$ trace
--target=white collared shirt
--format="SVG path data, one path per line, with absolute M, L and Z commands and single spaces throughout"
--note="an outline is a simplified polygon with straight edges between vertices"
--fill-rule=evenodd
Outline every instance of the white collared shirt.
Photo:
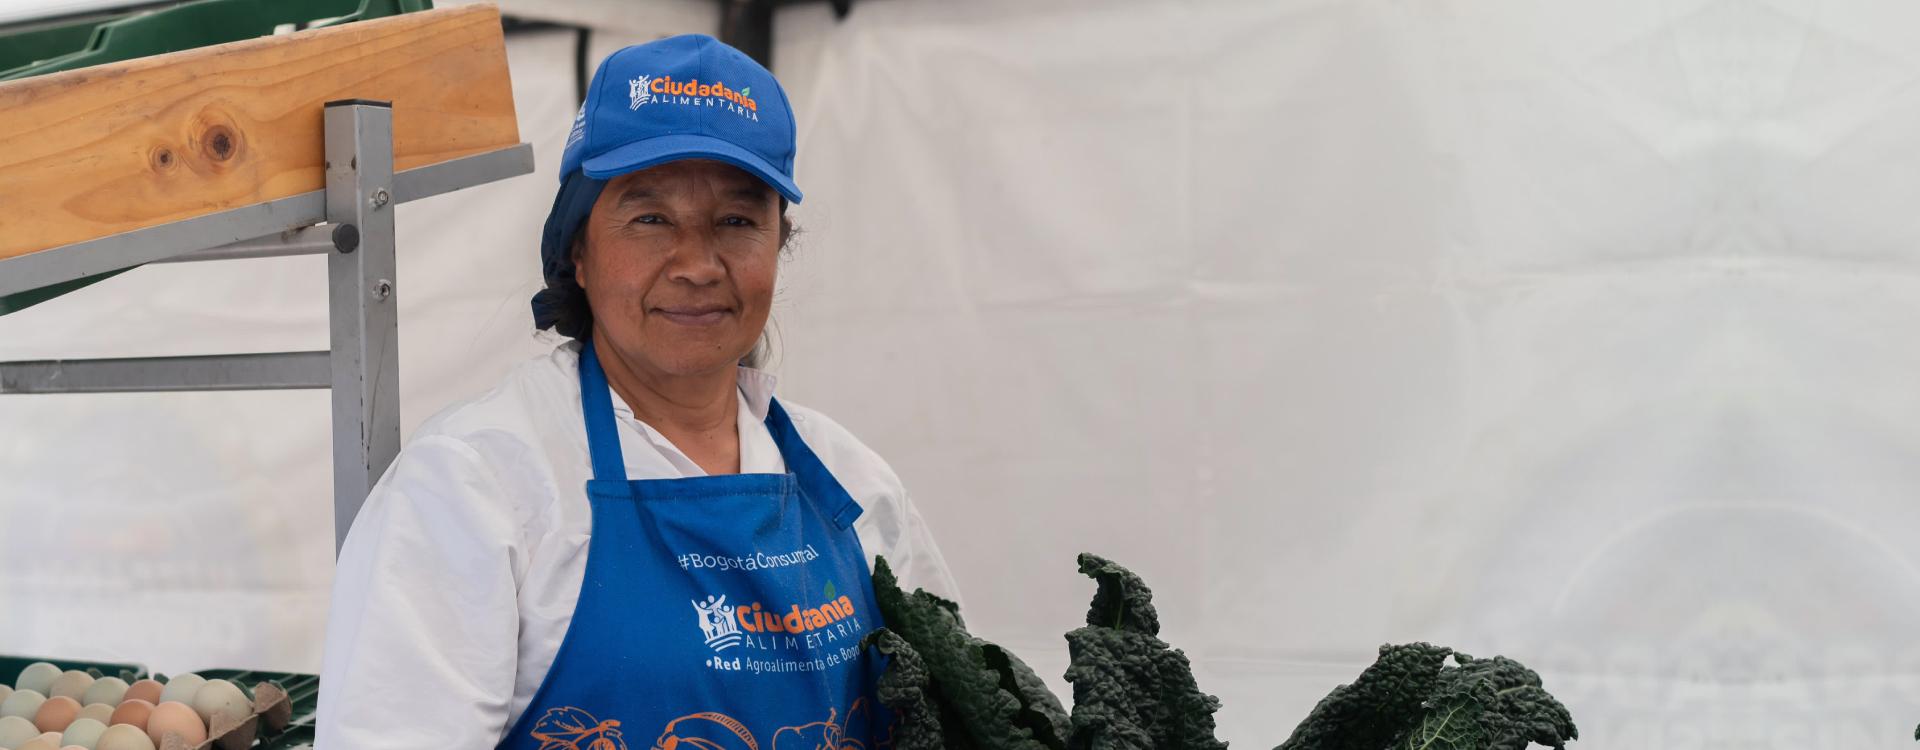
M 565 636 L 585 573 L 592 516 L 583 486 L 592 473 L 582 419 L 577 375 L 578 345 L 570 343 L 516 368 L 499 386 L 481 396 L 453 405 L 422 424 L 368 498 L 351 529 L 338 560 L 326 633 L 316 737 L 317 750 L 435 749 L 492 749 L 530 704 Z M 890 466 L 838 424 L 814 411 L 782 401 L 798 433 L 864 510 L 854 527 L 867 556 L 885 555 L 907 589 L 920 588 L 958 601 L 958 591 L 932 538 Z M 681 478 L 706 474 L 658 432 L 644 423 L 614 393 L 613 400 L 627 475 L 632 479 Z M 771 374 L 740 368 L 740 465 L 743 473 L 782 473 L 785 464 L 764 421 L 775 383 Z

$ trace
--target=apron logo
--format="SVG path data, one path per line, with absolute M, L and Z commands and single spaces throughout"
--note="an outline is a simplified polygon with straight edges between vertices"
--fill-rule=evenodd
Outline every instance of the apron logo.
M 691 602 L 699 618 L 699 626 L 705 638 L 706 645 L 718 652 L 739 645 L 742 637 L 739 628 L 735 623 L 736 608 L 725 604 L 725 596 L 715 597 L 709 596 L 704 604 L 698 601 Z
M 839 621 L 856 616 L 850 597 L 842 596 L 837 599 L 813 608 L 801 609 L 799 605 L 789 605 L 788 611 L 783 615 L 773 608 L 763 609 L 761 604 L 756 602 L 751 607 L 738 609 L 736 617 L 741 627 L 748 633 L 784 633 L 799 634 L 823 628 Z
M 704 600 L 690 601 L 696 615 L 696 622 L 706 645 L 717 654 L 734 647 L 744 645 L 754 649 L 777 648 L 784 638 L 788 649 L 798 649 L 804 643 L 806 649 L 813 650 L 842 637 L 856 638 L 864 632 L 851 596 L 841 595 L 816 606 L 805 608 L 797 604 L 789 604 L 783 613 L 777 606 L 756 602 L 749 605 L 728 605 L 726 596 L 709 596 Z M 830 595 L 837 593 L 829 583 L 825 592 Z M 711 666 L 720 662 L 716 659 L 708 661 Z

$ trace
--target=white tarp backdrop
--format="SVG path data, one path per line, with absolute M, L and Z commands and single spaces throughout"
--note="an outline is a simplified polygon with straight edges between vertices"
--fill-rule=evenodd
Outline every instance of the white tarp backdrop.
M 1025 655 L 1065 696 L 1063 632 L 1078 624 L 1093 587 L 1073 571 L 1074 552 L 1094 550 L 1128 563 L 1155 586 L 1169 640 L 1192 655 L 1202 687 L 1221 696 L 1220 735 L 1242 749 L 1276 745 L 1321 694 L 1355 674 L 1381 642 L 1421 639 L 1516 657 L 1540 670 L 1596 750 L 1907 748 L 1920 712 L 1920 447 L 1920 257 L 1910 208 L 1920 202 L 1920 6 L 1889 0 L 1269 2 L 868 0 L 838 24 L 823 5 L 782 10 L 774 59 L 800 114 L 803 240 L 783 274 L 777 364 L 785 397 L 829 412 L 891 460 L 943 541 L 978 632 Z M 163 671 L 225 666 L 315 670 L 331 564 L 326 393 L 0 397 L 0 652 L 136 660 Z M 551 341 L 532 336 L 526 300 L 537 284 L 536 242 L 574 102 L 571 34 L 519 34 L 508 42 L 524 138 L 537 145 L 538 174 L 399 208 L 404 423 L 478 391 Z M 0 321 L 0 358 L 126 356 L 324 348 L 324 260 L 300 258 L 147 268 Z M 662 32 L 712 31 L 712 5 L 679 3 L 642 22 L 637 3 L 514 4 L 598 25 L 592 59 Z

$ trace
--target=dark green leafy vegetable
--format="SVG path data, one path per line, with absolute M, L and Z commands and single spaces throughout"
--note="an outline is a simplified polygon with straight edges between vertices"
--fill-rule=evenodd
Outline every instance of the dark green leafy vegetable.
M 1219 700 L 1199 690 L 1187 657 L 1158 638 L 1160 624 L 1150 590 L 1138 576 L 1096 555 L 1079 556 L 1080 571 L 1098 583 L 1084 626 L 1066 634 L 1071 662 L 1065 675 L 1075 694 L 1070 716 L 1040 678 L 1011 652 L 968 634 L 956 604 L 921 591 L 905 594 L 884 559 L 875 564 L 874 589 L 886 625 L 863 641 L 891 659 L 876 689 L 880 699 L 899 719 L 888 744 L 895 750 L 1226 750 L 1214 734 Z M 1532 743 L 1561 750 L 1578 735 L 1568 710 L 1544 689 L 1539 674 L 1504 656 L 1481 660 L 1427 643 L 1381 646 L 1378 659 L 1351 684 L 1339 686 L 1319 703 L 1277 750 L 1526 750 Z
M 1394 750 L 1480 750 L 1490 746 L 1488 729 L 1480 720 L 1484 702 L 1491 699 L 1490 690 L 1481 684 L 1469 682 L 1449 684 L 1437 690 L 1433 697 L 1432 710 L 1424 712 L 1406 735 L 1394 744 Z
M 1149 589 L 1137 576 L 1118 565 L 1092 554 L 1079 555 L 1080 571 L 1099 582 L 1087 619 L 1088 625 L 1067 634 L 1071 662 L 1065 677 L 1075 687 L 1070 750 L 1224 750 L 1227 744 L 1215 738 L 1213 714 L 1219 709 L 1218 699 L 1199 691 L 1187 657 L 1158 638 L 1159 622 Z
M 1279 746 L 1279 750 L 1382 750 L 1410 731 L 1421 718 L 1423 704 L 1439 683 L 1440 674 L 1452 649 L 1421 643 L 1402 645 L 1383 645 L 1376 660 L 1351 684 L 1339 686 L 1321 700 L 1287 740 Z
M 1515 661 L 1501 656 L 1478 660 L 1456 652 L 1453 659 L 1460 667 L 1445 670 L 1442 675 L 1442 691 L 1450 683 L 1473 686 L 1456 692 L 1473 695 L 1488 744 L 1476 746 L 1497 750 L 1525 750 L 1530 743 L 1555 748 L 1564 748 L 1566 742 L 1577 738 L 1578 733 L 1568 710 L 1545 690 L 1539 674 Z
M 967 633 L 954 603 L 919 590 L 909 595 L 901 591 L 890 567 L 881 558 L 875 566 L 874 587 L 883 620 L 915 652 L 926 668 L 941 716 L 938 722 L 948 748 L 977 747 L 998 750 L 1060 750 L 1060 736 L 1067 722 L 1065 710 L 1033 671 L 1010 653 Z M 919 750 L 910 746 L 896 744 L 896 750 Z
M 1319 703 L 1279 749 L 1283 750 L 1524 750 L 1531 743 L 1559 749 L 1578 735 L 1568 710 L 1544 690 L 1538 674 L 1505 656 L 1481 660 L 1426 643 L 1382 647 L 1379 659 L 1352 684 L 1340 686 Z M 1445 665 L 1450 654 L 1457 665 Z
M 898 719 L 893 728 L 890 745 L 898 750 L 934 750 L 945 747 L 937 700 L 933 692 L 931 677 L 920 655 L 899 635 L 885 628 L 878 628 L 863 639 L 862 648 L 870 646 L 891 658 L 886 671 L 879 679 L 875 689 L 880 703 L 892 711 Z
M 1017 724 L 1027 729 L 1038 741 L 1050 748 L 1063 748 L 1070 729 L 1068 714 L 1052 691 L 1036 673 L 1016 656 L 998 645 L 980 641 L 983 655 L 989 668 L 999 675 L 1001 688 L 1020 699 L 1021 707 L 1015 718 Z

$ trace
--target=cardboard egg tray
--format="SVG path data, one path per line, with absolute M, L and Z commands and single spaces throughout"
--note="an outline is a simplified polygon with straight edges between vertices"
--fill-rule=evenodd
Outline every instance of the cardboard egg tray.
M 219 726 L 210 731 L 211 739 L 199 746 L 167 742 L 158 750 L 298 750 L 311 748 L 314 741 L 314 719 L 320 682 L 316 675 L 229 669 L 213 669 L 194 672 L 205 679 L 222 679 L 248 688 L 255 697 L 255 715 L 235 726 Z M 97 677 L 116 676 L 130 683 L 149 676 L 165 682 L 164 675 L 150 674 L 142 665 L 0 655 L 0 679 L 8 682 L 23 669 L 34 662 L 45 661 L 65 670 L 85 671 Z

